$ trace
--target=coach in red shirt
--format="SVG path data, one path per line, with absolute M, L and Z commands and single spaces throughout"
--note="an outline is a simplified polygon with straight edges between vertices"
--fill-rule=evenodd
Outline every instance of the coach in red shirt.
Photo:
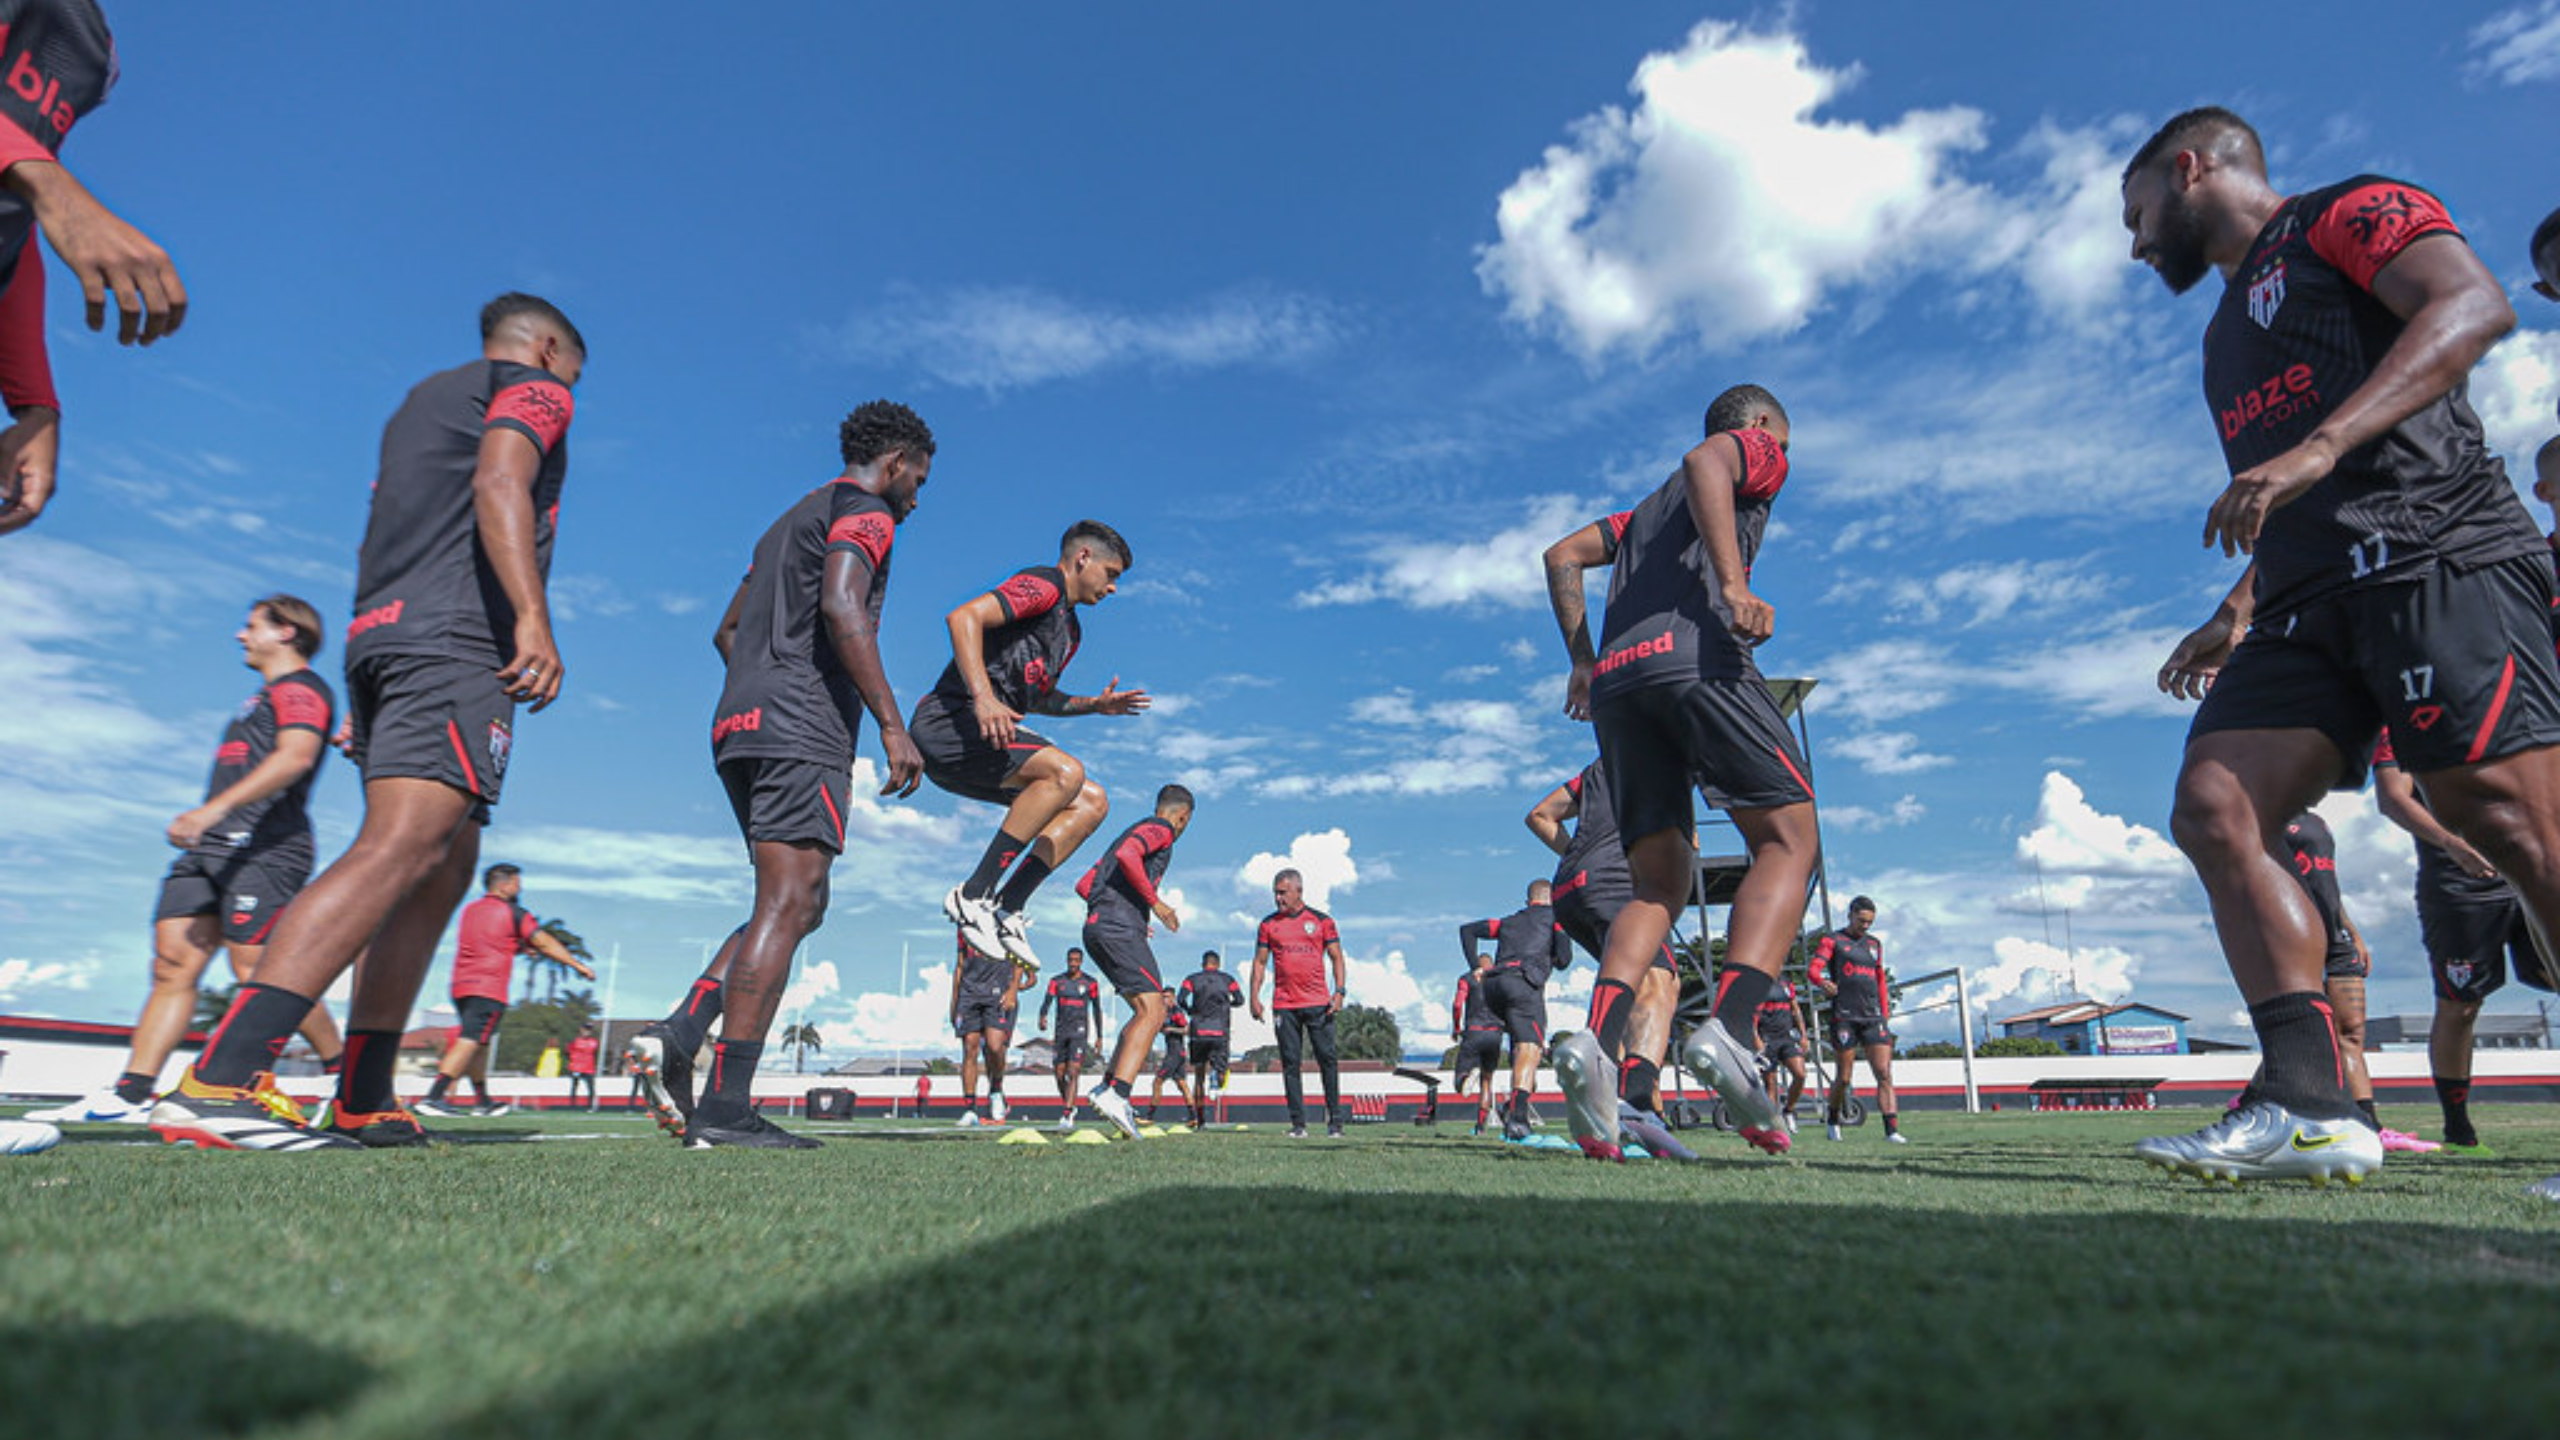
M 487 1088 L 487 1049 L 492 1043 L 504 1013 L 516 958 L 529 950 L 594 980 L 594 972 L 575 957 L 516 901 L 522 887 L 519 867 L 497 863 L 483 872 L 484 895 L 461 910 L 451 990 L 460 1023 L 439 1065 L 437 1079 L 417 1108 L 427 1113 L 452 1116 L 463 1112 L 447 1104 L 447 1093 L 453 1082 L 468 1073 L 479 1096 L 478 1115 L 502 1115 L 509 1107 L 494 1104 Z

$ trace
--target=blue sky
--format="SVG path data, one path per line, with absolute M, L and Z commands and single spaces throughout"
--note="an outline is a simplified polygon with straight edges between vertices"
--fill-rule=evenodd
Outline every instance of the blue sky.
M 924 505 L 902 535 L 883 648 L 907 704 L 943 663 L 942 614 L 1096 515 L 1130 536 L 1139 564 L 1088 625 L 1069 690 L 1120 677 L 1160 696 L 1152 716 L 1053 725 L 1116 796 L 1114 830 L 1173 778 L 1205 797 L 1169 877 L 1190 924 L 1158 949 L 1177 973 L 1208 943 L 1239 957 L 1283 856 L 1341 921 L 1358 998 L 1437 1021 L 1465 919 L 1507 911 L 1548 862 L 1519 817 L 1584 758 L 1534 560 L 1546 540 L 1652 489 L 1692 438 L 1704 400 L 1736 379 L 1770 384 L 1794 413 L 1794 468 L 1756 578 L 1780 616 L 1765 668 L 1822 679 L 1810 716 L 1835 894 L 1873 894 L 1898 968 L 1968 967 L 2000 1015 L 2078 987 L 2143 998 L 2227 1033 L 2236 1007 L 2191 877 L 2160 834 L 2184 719 L 2148 676 L 2234 573 L 2195 543 L 2221 473 L 2195 365 L 2211 287 L 2177 300 L 2126 259 L 2114 179 L 2132 143 L 2188 104 L 2230 103 L 2265 131 L 2281 187 L 2387 170 L 2443 193 L 2526 320 L 2474 381 L 2494 442 L 2519 459 L 2555 427 L 2560 313 L 2526 292 L 2525 236 L 2560 195 L 2545 141 L 2560 74 L 2560 4 L 2464 6 L 2413 33 L 2406 7 L 2362 3 L 2262 38 L 2215 7 L 1908 7 L 1441 6 L 753 7 L 718 27 L 663 4 L 518 6 L 500 35 L 373 7 L 115 7 L 124 83 L 67 147 L 67 162 L 175 254 L 196 303 L 181 335 L 139 354 L 81 331 L 71 286 L 53 287 L 55 353 L 67 410 L 62 495 L 38 528 L 0 544 L 0 1008 L 123 1020 L 140 1001 L 165 820 L 196 798 L 222 718 L 253 685 L 228 637 L 256 594 L 296 589 L 342 626 L 381 424 L 411 382 L 472 354 L 477 304 L 508 287 L 555 298 L 591 338 L 553 580 L 569 687 L 525 725 L 489 855 L 525 866 L 527 902 L 620 954 L 618 1013 L 662 1007 L 745 909 L 747 870 L 706 754 L 718 673 L 707 636 L 763 525 L 835 466 L 836 421 L 874 395 L 913 403 L 942 442 Z M 935 903 L 976 854 L 995 812 L 934 793 L 865 806 L 790 1003 L 848 1052 L 936 1038 L 947 940 Z M 2376 1010 L 2425 1008 L 2407 845 L 2359 796 L 2332 799 L 2349 902 L 2377 948 Z M 318 787 L 324 855 L 353 832 L 357 786 L 339 762 Z M 1057 884 L 1032 935 L 1054 957 L 1076 914 Z

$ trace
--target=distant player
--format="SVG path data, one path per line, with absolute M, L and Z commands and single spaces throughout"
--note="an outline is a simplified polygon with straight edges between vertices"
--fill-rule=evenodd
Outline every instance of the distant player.
M 1814 800 L 1803 757 L 1751 655 L 1775 630 L 1775 609 L 1750 590 L 1750 571 L 1775 500 L 1788 475 L 1789 418 L 1767 389 L 1741 384 L 1718 395 L 1704 414 L 1705 436 L 1667 480 L 1633 510 L 1620 536 L 1598 649 L 1584 623 L 1567 627 L 1569 706 L 1586 694 L 1635 892 L 1610 927 L 1586 1025 L 1556 1055 L 1578 1144 L 1594 1158 L 1618 1158 L 1617 1099 L 1650 1110 L 1654 1080 L 1630 1038 L 1639 988 L 1694 886 L 1692 789 L 1702 783 L 1720 792 L 1751 858 L 1731 909 L 1727 968 L 1719 982 L 1711 1021 L 1691 1030 L 1683 1059 L 1715 1085 L 1747 1142 L 1776 1154 L 1791 1143 L 1760 1084 L 1746 1037 L 1796 935 L 1818 849 Z M 1551 593 L 1562 626 L 1567 600 Z M 1579 585 L 1570 600 L 1579 621 Z
M 1189 1028 L 1188 1015 L 1178 1006 L 1176 992 L 1168 986 L 1162 993 L 1165 1011 L 1161 1032 L 1163 1055 L 1155 1071 L 1150 1103 L 1145 1117 L 1149 1122 L 1156 1121 L 1164 1086 L 1169 1082 L 1174 1086 L 1178 1099 L 1187 1099 Z
M 1301 1058 L 1311 1048 L 1318 1064 L 1327 1108 L 1329 1138 L 1344 1137 L 1334 1016 L 1347 999 L 1347 961 L 1331 916 L 1304 904 L 1302 875 L 1295 869 L 1282 869 L 1273 878 L 1275 909 L 1260 922 L 1247 990 L 1249 1011 L 1255 1020 L 1264 1020 L 1263 985 L 1267 969 L 1273 976 L 1271 1020 L 1275 1033 L 1293 1139 L 1306 1137 Z
M 1513 1084 L 1504 1112 L 1505 1138 L 1520 1139 L 1529 1134 L 1527 1112 L 1548 1030 L 1544 991 L 1552 972 L 1570 965 L 1573 944 L 1553 914 L 1550 882 L 1539 879 L 1528 884 L 1525 906 L 1506 917 L 1469 922 L 1460 928 L 1461 946 L 1472 968 L 1484 940 L 1496 942 L 1484 982 L 1489 1013 L 1511 1041 Z
M 1092 1048 L 1092 1036 L 1098 1029 L 1101 986 L 1083 970 L 1085 951 L 1078 946 L 1067 949 L 1064 973 L 1048 984 L 1037 1017 L 1037 1029 L 1048 1032 L 1053 1007 L 1056 1013 L 1057 1027 L 1053 1043 L 1053 1072 L 1061 1103 L 1061 1116 L 1056 1127 L 1061 1131 L 1073 1129 L 1079 1103 L 1075 1087 Z
M 565 1072 L 569 1080 L 566 1104 L 574 1108 L 583 1090 L 589 1111 L 597 1109 L 597 1082 L 600 1042 L 594 1022 L 582 1022 L 579 1033 L 569 1041 L 566 1051 Z
M 1186 829 L 1196 806 L 1190 790 L 1170 783 L 1159 790 L 1153 814 L 1131 825 L 1077 883 L 1076 892 L 1089 906 L 1082 937 L 1101 974 L 1131 1008 L 1102 1081 L 1089 1096 L 1096 1110 L 1132 1140 L 1139 1137 L 1130 1094 L 1167 1016 L 1167 988 L 1150 943 L 1150 919 L 1178 932 L 1181 918 L 1159 891 L 1174 845 Z
M 969 945 L 965 936 L 956 936 L 956 953 L 949 1019 L 963 1051 L 959 1069 L 965 1109 L 956 1124 L 965 1127 L 982 1124 L 977 1098 L 979 1076 L 986 1075 L 988 1098 L 984 1121 L 1002 1125 L 1009 1112 L 1003 1090 L 1007 1054 L 1018 1012 L 1018 994 L 1024 974 L 1018 965 L 1006 957 L 985 955 Z
M 2326 947 L 2316 913 L 2275 856 L 2282 825 L 2332 788 L 2356 788 L 2384 725 L 2445 828 L 2471 842 L 2517 887 L 2545 945 L 2560 924 L 2560 730 L 2560 676 L 2551 641 L 2552 560 L 2466 401 L 2468 372 L 2515 321 L 2504 294 L 2432 194 L 2406 182 L 2369 175 L 2287 196 L 2270 187 L 2258 134 L 2230 111 L 2204 107 L 2173 117 L 2134 154 L 2121 183 L 2133 254 L 2180 294 L 2217 270 L 2225 282 L 2203 344 L 2204 391 L 2233 478 L 2206 515 L 2204 543 L 2252 559 L 2215 616 L 2179 643 L 2159 673 L 2162 690 L 2202 701 L 2188 733 L 2171 828 L 2207 891 L 2220 941 L 2265 1055 L 2258 1100 L 2194 1134 L 2145 1140 L 2136 1152 L 2151 1164 L 2211 1177 L 2359 1180 L 2382 1165 L 2380 1141 L 2355 1112 L 2321 975 Z
M 1772 1100 L 1777 1103 L 1782 1124 L 1791 1135 L 1796 1131 L 1795 1112 L 1808 1082 L 1805 1048 L 1797 1007 L 1798 995 L 1791 981 L 1781 977 L 1757 1010 L 1756 1034 L 1761 1055 L 1768 1063 L 1766 1082 Z M 1782 1075 L 1786 1081 L 1783 1096 L 1779 1093 Z
M 1451 1038 L 1456 1047 L 1449 1065 L 1453 1074 L 1453 1094 L 1463 1098 L 1470 1078 L 1478 1081 L 1478 1111 L 1473 1133 L 1481 1135 L 1491 1122 L 1494 1105 L 1494 1080 L 1501 1063 L 1504 1028 L 1492 1011 L 1490 996 L 1493 957 L 1470 944 L 1466 947 L 1472 967 L 1458 980 L 1451 1010 Z
M 265 682 L 224 727 L 202 803 L 171 821 L 165 837 L 183 852 L 164 877 L 155 918 L 152 989 L 135 1026 L 126 1068 L 111 1088 L 59 1108 L 33 1112 L 27 1118 L 50 1123 L 147 1123 L 159 1074 L 192 1022 L 201 978 L 217 949 L 228 949 L 233 973 L 243 983 L 255 978 L 268 935 L 310 876 L 315 856 L 307 803 L 334 726 L 334 692 L 308 665 L 324 641 L 317 611 L 297 597 L 277 593 L 255 602 L 235 637 L 245 662 Z M 314 1006 L 300 1028 L 325 1067 L 335 1070 L 343 1047 L 327 1009 Z
M 271 937 L 256 979 L 244 985 L 199 1059 L 153 1112 L 152 1129 L 174 1143 L 295 1152 L 354 1145 L 416 1145 L 429 1138 L 392 1089 L 399 1042 L 438 941 L 477 869 L 481 829 L 500 797 L 519 703 L 539 712 L 560 695 L 563 668 L 547 610 L 546 580 L 567 464 L 566 437 L 586 347 L 575 327 L 548 301 L 512 292 L 489 303 L 480 314 L 481 356 L 413 387 L 386 427 L 357 578 L 357 604 L 346 651 L 353 759 L 365 781 L 365 814 L 354 844 L 299 896 Z M 360 956 L 330 1134 L 268 1104 L 264 1075 L 319 996 Z
M 1834 1075 L 1826 1112 L 1826 1138 L 1838 1142 L 1846 1110 L 1854 1091 L 1855 1062 L 1863 1054 L 1875 1079 L 1878 1109 L 1888 1143 L 1908 1143 L 1900 1132 L 1892 1072 L 1894 1036 L 1890 1030 L 1891 987 L 1880 938 L 1870 932 L 1878 911 L 1871 899 L 1858 895 L 1849 904 L 1847 925 L 1820 938 L 1808 965 L 1808 979 L 1830 1000 L 1828 1026 L 1833 1052 Z
M 1136 714 L 1151 703 L 1144 689 L 1119 690 L 1116 676 L 1095 696 L 1070 696 L 1057 687 L 1082 642 L 1077 610 L 1106 599 L 1134 561 L 1120 533 L 1099 521 L 1081 520 L 1062 535 L 1057 563 L 1025 569 L 946 616 L 953 656 L 931 692 L 918 702 L 910 725 L 931 782 L 948 793 L 1005 807 L 1005 816 L 974 872 L 945 898 L 945 913 L 978 949 L 1039 967 L 1027 940 L 1023 914 L 1037 888 L 1097 829 L 1109 812 L 1104 789 L 1087 779 L 1082 763 L 1021 724 L 1024 715 Z
M 1223 1095 L 1228 1076 L 1231 1019 L 1234 1008 L 1245 1003 L 1244 993 L 1232 975 L 1223 971 L 1220 953 L 1212 949 L 1203 953 L 1201 968 L 1185 979 L 1177 990 L 1177 1004 L 1189 1016 L 1191 1084 L 1189 1126 L 1197 1130 L 1207 1123 L 1211 1094 Z
M 507 1006 L 515 962 L 520 954 L 531 952 L 570 968 L 591 982 L 595 972 L 577 958 L 517 902 L 523 886 L 519 868 L 510 864 L 495 864 L 483 873 L 484 895 L 463 908 L 458 926 L 451 989 L 458 1022 L 427 1095 L 414 1107 L 418 1112 L 446 1118 L 472 1112 L 485 1116 L 504 1114 L 513 1107 L 498 1105 L 488 1091 L 489 1054 Z M 469 1077 L 479 1098 L 476 1113 L 453 1107 L 447 1096 L 455 1081 Z

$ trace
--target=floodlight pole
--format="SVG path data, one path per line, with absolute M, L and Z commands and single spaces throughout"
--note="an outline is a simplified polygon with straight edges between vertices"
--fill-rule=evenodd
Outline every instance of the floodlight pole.
M 1967 1114 L 1980 1114 L 1980 1103 L 1975 1074 L 1975 1052 L 1971 1022 L 1969 988 L 1963 969 L 1958 966 L 1955 977 L 1957 990 L 1964 1071 L 1965 1105 Z

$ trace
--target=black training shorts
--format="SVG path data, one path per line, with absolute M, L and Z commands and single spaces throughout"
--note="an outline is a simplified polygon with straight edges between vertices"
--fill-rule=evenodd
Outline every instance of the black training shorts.
M 945 792 L 993 804 L 1008 805 L 1016 793 L 1005 784 L 1036 752 L 1053 747 L 1049 741 L 1026 727 L 1017 727 L 1009 745 L 994 746 L 981 735 L 972 707 L 964 700 L 956 703 L 937 693 L 929 692 L 919 701 L 910 719 L 909 734 L 923 759 L 925 777 Z
M 1016 1008 L 1004 1004 L 999 996 L 973 997 L 963 995 L 958 1007 L 954 1024 L 955 1034 L 960 1037 L 983 1033 L 998 1037 L 1008 1037 L 1014 1028 Z
M 740 756 L 720 762 L 717 768 L 741 834 L 748 843 L 812 844 L 833 854 L 842 854 L 851 777 L 848 766 L 776 757 Z
M 1053 1066 L 1080 1072 L 1091 1054 L 1091 1048 L 1085 1036 L 1078 1034 L 1071 1036 L 1062 1035 L 1054 1041 Z
M 263 945 L 286 906 L 309 880 L 313 860 L 307 845 L 275 846 L 220 855 L 189 851 L 174 861 L 162 884 L 155 913 L 155 920 L 184 919 L 211 913 L 220 916 L 224 943 L 235 946 Z
M 413 777 L 437 781 L 473 795 L 480 803 L 479 819 L 486 823 L 486 809 L 497 804 L 511 752 L 515 706 L 490 665 L 438 656 L 394 653 L 372 654 L 350 665 L 347 674 L 351 735 L 350 754 L 364 781 Z
M 1188 1054 L 1190 1065 L 1203 1076 L 1214 1076 L 1223 1084 L 1229 1063 L 1227 1038 L 1222 1036 L 1214 1037 L 1195 1036 L 1188 1041 Z
M 1602 956 L 1610 923 L 1633 897 L 1632 885 L 1623 871 L 1612 874 L 1580 869 L 1570 876 L 1560 875 L 1553 883 L 1551 902 L 1554 920 L 1577 946 L 1596 961 Z
M 1544 1045 L 1547 1022 L 1545 999 L 1542 989 L 1529 983 L 1526 975 L 1516 967 L 1496 969 L 1485 980 L 1485 990 L 1488 1006 L 1514 1044 Z
M 469 1041 L 485 1046 L 491 1043 L 507 1008 L 505 1001 L 485 996 L 456 996 L 455 1001 L 458 1017 L 456 1039 Z
M 1805 1050 L 1800 1038 L 1792 1037 L 1783 1041 L 1764 1042 L 1762 1053 L 1772 1065 L 1782 1065 L 1793 1059 L 1800 1059 L 1804 1056 Z
M 2556 988 L 2533 938 L 2522 905 L 2514 896 L 2470 898 L 2430 897 L 2421 893 L 2419 911 L 2422 935 L 2438 999 L 2478 1005 L 2505 986 L 2511 967 L 2516 981 L 2548 992 Z
M 1146 930 L 1088 923 L 1082 930 L 1083 944 L 1099 975 L 1122 996 L 1161 992 L 1165 987 Z
M 1162 1054 L 1155 1072 L 1156 1080 L 1180 1084 L 1185 1078 L 1187 1072 L 1186 1051 L 1178 1046 Z
M 1843 1051 L 1877 1045 L 1891 1046 L 1895 1039 L 1883 1019 L 1847 1019 L 1834 1017 L 1830 1030 L 1833 1049 Z
M 1756 677 L 1650 685 L 1594 702 L 1594 721 L 1605 775 L 1622 836 L 1631 843 L 1670 829 L 1687 838 L 1695 829 L 1693 787 L 1705 786 L 1729 809 L 1762 809 L 1813 802 L 1806 762 L 1765 683 Z
M 1458 1042 L 1450 1066 L 1452 1073 L 1461 1077 L 1477 1071 L 1490 1072 L 1500 1067 L 1504 1032 L 1496 1028 L 1465 1031 Z

